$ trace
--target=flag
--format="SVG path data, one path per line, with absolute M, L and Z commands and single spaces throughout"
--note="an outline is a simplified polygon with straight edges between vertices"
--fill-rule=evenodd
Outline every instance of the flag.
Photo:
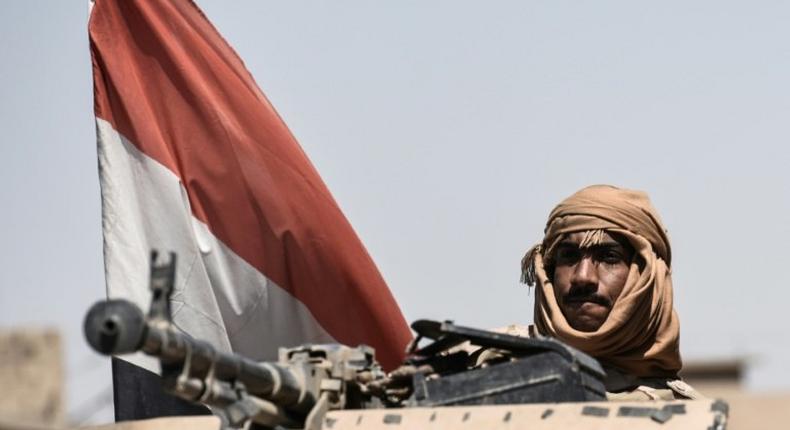
M 150 300 L 147 282 L 150 249 L 172 250 L 179 254 L 175 289 L 172 299 L 174 323 L 187 334 L 209 341 L 221 350 L 239 353 L 258 360 L 274 360 L 279 347 L 310 343 L 338 342 L 349 345 L 368 344 L 375 348 L 378 360 L 388 369 L 398 364 L 411 335 L 399 308 L 377 268 L 301 147 L 245 68 L 242 61 L 193 2 L 186 0 L 97 0 L 92 7 L 89 28 L 93 71 L 107 290 L 109 298 L 126 298 L 146 309 Z M 154 364 L 138 356 L 126 358 L 133 364 L 152 369 Z

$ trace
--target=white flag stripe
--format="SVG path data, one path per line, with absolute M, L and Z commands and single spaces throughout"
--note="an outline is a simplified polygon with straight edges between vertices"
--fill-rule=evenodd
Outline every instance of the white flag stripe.
M 172 304 L 175 324 L 190 335 L 210 342 L 222 350 L 238 352 L 254 359 L 276 359 L 278 347 L 308 343 L 335 342 L 302 303 L 242 259 L 216 238 L 203 223 L 193 216 L 184 188 L 175 174 L 153 159 L 141 152 L 116 131 L 107 121 L 97 118 L 98 151 L 102 193 L 105 265 L 108 297 L 129 299 L 145 310 L 149 306 L 148 277 L 149 254 L 151 249 L 176 252 L 178 257 L 175 288 Z M 152 362 L 129 356 L 129 361 L 153 371 Z

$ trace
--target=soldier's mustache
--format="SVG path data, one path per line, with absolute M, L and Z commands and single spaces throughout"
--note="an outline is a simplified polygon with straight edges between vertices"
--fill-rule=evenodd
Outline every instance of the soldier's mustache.
M 592 302 L 603 306 L 610 307 L 612 306 L 611 300 L 599 294 L 595 291 L 587 288 L 571 288 L 567 294 L 563 296 L 563 303 L 575 303 Z

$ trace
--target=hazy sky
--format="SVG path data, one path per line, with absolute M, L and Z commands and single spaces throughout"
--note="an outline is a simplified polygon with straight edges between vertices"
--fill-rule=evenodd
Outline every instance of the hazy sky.
M 755 390 L 790 389 L 790 374 L 785 365 L 790 352 L 784 327 L 790 295 L 785 277 L 790 239 L 790 126 L 790 3 L 775 1 L 624 2 L 512 1 L 334 1 L 197 1 L 242 58 L 317 167 L 380 268 L 409 320 L 426 317 L 485 327 L 530 322 L 533 302 L 527 288 L 517 284 L 522 253 L 541 238 L 545 218 L 555 203 L 586 184 L 609 183 L 648 191 L 663 217 L 672 238 L 676 306 L 680 314 L 683 354 L 687 359 L 748 357 L 752 362 L 747 384 Z M 85 309 L 104 294 L 99 194 L 85 0 L 3 2 L 0 17 L 0 158 L 5 166 L 0 172 L 0 235 L 5 243 L 0 259 L 0 326 L 57 326 L 65 333 L 71 414 L 80 416 L 109 383 L 109 365 L 86 348 L 80 330 Z

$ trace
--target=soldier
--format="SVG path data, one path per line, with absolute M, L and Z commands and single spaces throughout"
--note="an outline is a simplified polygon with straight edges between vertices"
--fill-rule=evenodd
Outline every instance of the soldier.
M 702 396 L 677 377 L 682 365 L 679 350 L 679 320 L 673 308 L 671 273 L 671 250 L 665 228 L 646 193 L 602 185 L 584 188 L 563 201 L 550 213 L 542 242 L 530 249 L 522 261 L 522 282 L 535 287 L 534 327 L 509 326 L 505 331 L 512 334 L 555 337 L 591 355 L 600 361 L 607 373 L 606 386 L 610 400 L 697 398 Z M 486 351 L 482 351 L 477 363 L 486 362 Z

